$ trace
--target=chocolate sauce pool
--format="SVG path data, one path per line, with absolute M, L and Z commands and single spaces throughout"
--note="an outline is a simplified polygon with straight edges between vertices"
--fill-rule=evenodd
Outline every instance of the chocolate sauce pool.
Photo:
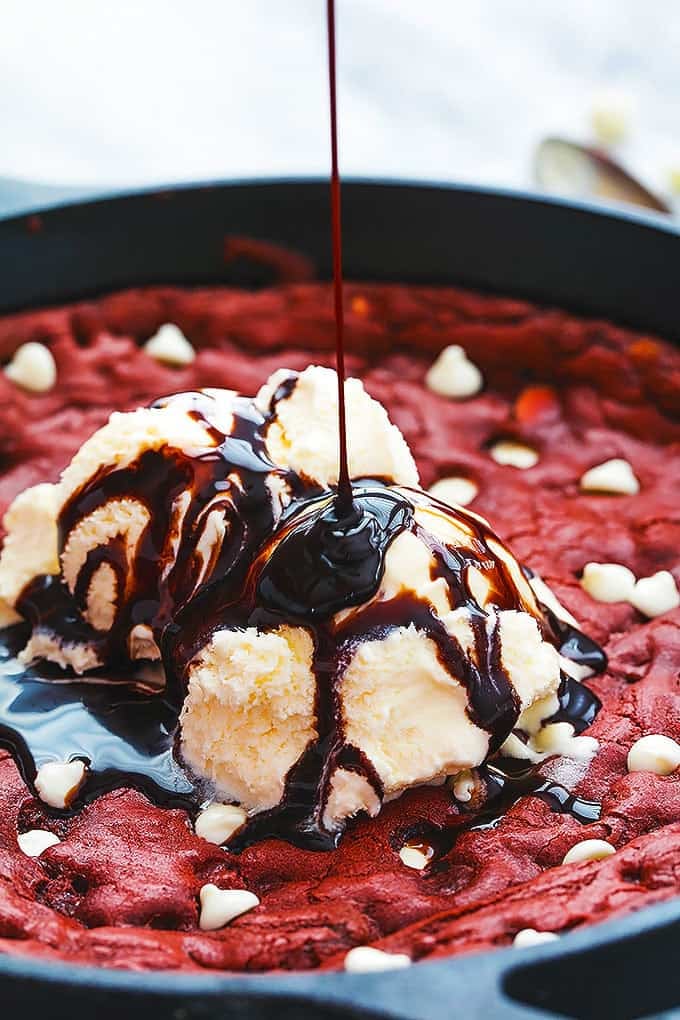
M 79 803 L 115 787 L 130 786 L 139 789 L 155 801 L 168 806 L 186 807 L 197 802 L 201 795 L 199 786 L 181 766 L 173 751 L 178 712 L 152 683 L 155 678 L 152 668 L 141 666 L 135 671 L 97 671 L 85 681 L 46 663 L 38 663 L 27 669 L 15 658 L 29 636 L 30 627 L 23 624 L 0 631 L 0 743 L 12 751 L 27 783 L 32 785 L 37 767 L 49 761 L 79 759 L 88 763 L 91 771 Z
M 117 786 L 136 786 L 157 803 L 183 807 L 193 814 L 212 793 L 183 767 L 177 743 L 178 718 L 186 688 L 188 664 L 219 627 L 274 629 L 284 623 L 305 627 L 313 636 L 318 737 L 288 774 L 283 801 L 276 809 L 258 815 L 230 847 L 235 849 L 271 835 L 309 847 L 328 850 L 341 835 L 324 828 L 323 815 L 333 771 L 338 767 L 361 774 L 382 797 L 380 778 L 362 752 L 345 741 L 340 694 L 344 670 L 357 643 L 383 637 L 392 629 L 413 624 L 434 642 L 440 662 L 466 686 L 470 720 L 488 732 L 493 754 L 516 724 L 521 707 L 503 665 L 499 629 L 473 598 L 466 576 L 472 566 L 491 574 L 496 609 L 517 608 L 517 589 L 507 569 L 486 543 L 491 535 L 475 516 L 440 505 L 441 511 L 463 520 L 474 536 L 469 550 L 448 548 L 418 525 L 413 514 L 421 496 L 377 482 L 351 482 L 347 455 L 340 182 L 338 163 L 334 2 L 327 0 L 331 151 L 331 208 L 339 432 L 339 468 L 337 489 L 327 492 L 272 464 L 266 453 L 266 430 L 279 402 L 290 396 L 297 382 L 294 373 L 280 384 L 265 415 L 248 399 L 236 397 L 230 434 L 221 431 L 213 398 L 201 393 L 178 395 L 184 408 L 216 444 L 198 457 L 176 449 L 148 450 L 124 469 L 101 469 L 62 509 L 59 521 L 61 547 L 80 520 L 114 500 L 132 499 L 149 513 L 131 570 L 124 536 L 118 536 L 88 553 L 71 595 L 60 578 L 36 577 L 23 593 L 17 608 L 29 623 L 0 632 L 0 743 L 12 750 L 29 785 L 43 762 L 79 758 L 89 766 L 79 802 Z M 408 529 L 431 548 L 438 576 L 446 580 L 454 606 L 468 609 L 475 639 L 476 665 L 426 604 L 409 594 L 366 606 L 379 589 L 389 543 Z M 534 795 L 586 822 L 594 819 L 600 810 L 541 777 L 536 767 L 496 759 L 479 770 L 488 792 L 484 809 L 461 822 L 467 827 L 490 825 L 519 796 Z M 101 668 L 83 679 L 43 663 L 26 668 L 16 658 L 33 627 L 94 648 L 103 661 L 122 664 L 119 669 Z M 607 662 L 598 646 L 543 607 L 542 627 L 566 657 L 600 671 Z M 91 581 L 104 563 L 112 570 L 117 594 L 113 626 L 97 631 L 83 618 Z M 590 690 L 563 675 L 557 719 L 570 721 L 578 733 L 590 724 L 600 705 Z M 132 627 L 147 626 L 161 652 L 163 670 L 130 663 L 127 644 Z M 196 549 L 208 513 L 221 515 L 227 533 L 207 565 Z M 277 513 L 270 486 L 273 477 L 287 488 L 291 503 Z M 338 624 L 337 612 L 363 606 Z M 189 494 L 185 512 L 177 514 L 178 500 Z

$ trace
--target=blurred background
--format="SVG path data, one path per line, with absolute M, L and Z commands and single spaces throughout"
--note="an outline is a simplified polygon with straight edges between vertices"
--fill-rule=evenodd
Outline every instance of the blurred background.
M 325 174 L 329 171 L 324 0 L 116 0 L 0 0 L 0 113 L 1 119 L 0 178 L 26 178 L 47 184 L 106 187 L 254 175 Z M 517 187 L 532 185 L 535 148 L 547 135 L 603 145 L 667 201 L 680 187 L 680 4 L 675 0 L 543 0 L 338 0 L 341 166 L 345 174 L 453 180 Z M 12 185 L 5 180 L 0 199 L 11 197 Z M 553 172 L 548 187 L 562 186 Z

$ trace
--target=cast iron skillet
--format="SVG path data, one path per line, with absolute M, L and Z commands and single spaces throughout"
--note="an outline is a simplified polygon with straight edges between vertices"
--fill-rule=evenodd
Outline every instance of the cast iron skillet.
M 624 1020 L 670 1010 L 680 1002 L 680 968 L 676 957 L 680 928 L 680 899 L 616 921 L 575 932 L 556 943 L 529 950 L 503 950 L 419 965 L 408 970 L 371 975 L 312 974 L 243 977 L 128 973 L 47 963 L 28 958 L 0 957 L 0 998 L 4 1011 L 45 1018 L 83 1016 L 137 1020 L 212 1018 L 384 1018 L 404 1020 L 552 1016 Z M 350 279 L 460 283 L 554 304 L 579 312 L 603 316 L 680 341 L 680 232 L 656 217 L 481 189 L 351 181 L 343 186 L 345 270 Z M 46 192 L 25 193 L 24 214 L 0 221 L 0 312 L 44 305 L 135 284 L 227 282 L 256 285 L 268 282 L 264 266 L 242 258 L 225 264 L 225 239 L 235 235 L 274 242 L 304 254 L 318 277 L 330 276 L 328 185 L 321 181 L 277 181 L 182 187 L 44 207 Z

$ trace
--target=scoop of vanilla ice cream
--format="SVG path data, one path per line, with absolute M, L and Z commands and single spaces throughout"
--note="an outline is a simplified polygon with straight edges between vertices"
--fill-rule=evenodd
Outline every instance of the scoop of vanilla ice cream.
M 170 399 L 159 406 L 112 414 L 108 422 L 86 441 L 63 472 L 58 483 L 38 485 L 18 495 L 3 519 L 7 533 L 0 558 L 0 598 L 11 613 L 27 583 L 36 576 L 61 574 L 69 592 L 74 593 L 80 572 L 91 552 L 119 536 L 125 540 L 128 572 L 132 570 L 138 542 L 151 517 L 149 507 L 133 496 L 111 500 L 75 522 L 69 533 L 62 536 L 62 548 L 58 549 L 58 515 L 70 498 L 103 471 L 113 471 L 131 465 L 143 452 L 168 448 L 180 450 L 190 456 L 199 456 L 213 449 L 218 441 L 208 425 L 191 417 L 190 393 Z M 26 661 L 42 657 L 80 674 L 104 664 L 94 647 L 65 641 L 45 628 L 36 628 L 21 656 Z M 119 596 L 117 577 L 109 564 L 102 563 L 90 580 L 82 616 L 96 630 L 105 631 L 112 626 Z M 210 391 L 215 420 L 221 426 L 232 427 L 232 391 Z M 139 641 L 131 643 L 131 651 L 157 657 L 157 650 Z M 7 622 L 16 622 L 19 616 L 7 614 Z
M 289 468 L 322 485 L 337 484 L 339 467 L 338 398 L 336 371 L 318 366 L 310 366 L 297 376 L 285 369 L 275 372 L 259 392 L 255 401 L 264 413 L 272 409 L 274 413 L 266 434 L 266 443 L 269 456 L 277 465 Z M 350 378 L 345 383 L 349 471 L 352 478 L 382 478 L 404 485 L 418 485 L 418 471 L 411 453 L 399 429 L 391 423 L 383 406 L 367 394 L 360 379 Z M 293 377 L 295 382 L 291 392 L 272 403 L 278 388 Z
M 381 780 L 386 798 L 397 795 L 411 786 L 424 784 L 482 764 L 489 752 L 490 734 L 474 723 L 469 714 L 469 697 L 461 678 L 452 674 L 441 660 L 434 640 L 412 623 L 356 645 L 340 683 L 344 738 L 368 757 Z M 560 679 L 559 652 L 543 638 L 538 621 L 539 609 L 517 562 L 499 541 L 486 539 L 517 585 L 517 609 L 498 609 L 494 606 L 495 590 L 492 572 L 468 567 L 467 588 L 479 608 L 487 614 L 487 628 L 495 624 L 499 627 L 502 666 L 513 687 L 522 712 L 558 690 Z M 386 602 L 405 592 L 430 605 L 433 612 L 467 655 L 476 663 L 477 653 L 469 608 L 454 608 L 446 579 L 434 576 L 435 564 L 430 545 L 433 536 L 457 551 L 469 549 L 474 539 L 463 518 L 447 515 L 423 500 L 413 516 L 423 530 L 420 537 L 405 531 L 393 541 L 387 553 L 382 581 L 373 602 Z M 356 782 L 354 803 L 345 778 L 341 818 L 366 809 L 365 790 Z M 361 607 L 339 613 L 344 622 L 365 609 Z
M 341 698 L 345 738 L 350 744 L 362 750 L 380 777 L 386 795 L 393 795 L 406 789 L 481 763 L 486 758 L 489 742 L 489 735 L 467 717 L 468 695 L 459 677 L 453 676 L 439 658 L 436 644 L 412 624 L 392 630 L 386 636 L 361 642 L 355 650 L 343 677 Z M 466 650 L 469 654 L 473 645 L 460 609 L 454 618 L 447 620 L 448 626 L 464 634 Z
M 194 420 L 180 403 L 170 402 L 160 407 L 139 409 L 132 412 L 114 412 L 107 423 L 86 441 L 63 472 L 57 484 L 42 483 L 19 494 L 8 509 L 3 522 L 7 533 L 0 558 L 0 597 L 13 607 L 27 582 L 37 575 L 58 573 L 60 566 L 58 550 L 57 519 L 60 510 L 70 497 L 104 468 L 114 470 L 131 464 L 143 451 L 174 447 L 196 455 L 215 446 L 215 440 L 204 425 Z M 133 511 L 129 501 L 122 500 L 105 514 L 100 514 L 88 523 L 78 522 L 79 533 L 60 556 L 67 584 L 72 587 L 78 568 L 94 544 L 99 544 L 97 533 L 101 530 L 102 542 L 115 534 L 115 519 L 120 515 L 122 531 L 129 530 Z M 145 520 L 149 514 L 145 508 L 139 512 Z M 135 529 L 141 530 L 141 521 Z
M 222 800 L 236 801 L 252 814 L 276 806 L 283 796 L 286 775 L 317 734 L 315 726 L 315 681 L 312 669 L 312 638 L 304 628 L 283 626 L 274 631 L 261 633 L 254 628 L 218 631 L 190 666 L 187 694 L 181 714 L 181 745 L 183 757 L 196 773 L 212 781 Z
M 477 525 L 487 526 L 477 515 L 453 513 L 421 493 L 404 492 L 414 503 L 415 528 L 401 531 L 389 544 L 378 589 L 370 602 L 340 611 L 328 624 L 337 638 L 339 661 L 344 663 L 338 681 L 337 696 L 341 721 L 338 739 L 361 752 L 382 784 L 382 797 L 392 799 L 410 787 L 444 780 L 446 776 L 483 764 L 490 751 L 491 733 L 475 722 L 465 678 L 452 671 L 427 629 L 414 620 L 361 635 L 361 618 L 380 603 L 396 605 L 404 595 L 425 608 L 481 672 L 472 614 L 481 615 L 488 631 L 498 628 L 502 667 L 515 695 L 518 714 L 557 691 L 561 679 L 558 651 L 543 639 L 539 623 L 540 613 L 531 589 L 511 554 L 486 531 L 487 557 L 494 542 L 493 558 L 463 572 L 467 602 L 462 605 L 446 578 L 438 574 L 433 548 L 447 548 L 459 555 L 478 552 Z M 287 646 L 296 634 L 303 653 L 282 649 L 282 659 L 265 656 L 265 650 L 281 641 L 282 632 L 220 631 L 189 667 L 188 696 L 182 716 L 182 745 L 184 756 L 198 774 L 212 780 L 219 798 L 238 800 L 252 815 L 279 803 L 287 772 L 316 735 L 312 646 L 307 630 L 285 627 Z M 331 831 L 341 828 L 345 820 L 361 811 L 375 816 L 383 800 L 366 776 L 340 765 L 329 775 L 322 822 Z M 516 584 L 512 608 L 499 608 L 496 579 L 499 563 Z M 251 650 L 242 663 L 235 660 L 245 642 Z M 342 632 L 354 635 L 345 644 Z M 296 713 L 292 728 L 288 711 Z

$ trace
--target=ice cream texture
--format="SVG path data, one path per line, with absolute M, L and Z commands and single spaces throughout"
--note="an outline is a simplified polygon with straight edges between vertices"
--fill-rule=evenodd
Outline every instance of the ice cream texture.
M 357 379 L 346 382 L 354 504 L 349 517 L 339 517 L 333 488 L 338 478 L 336 373 L 313 365 L 301 373 L 277 371 L 253 399 L 223 389 L 178 394 L 131 413 L 117 413 L 85 443 L 55 485 L 40 485 L 18 496 L 5 517 L 7 536 L 0 561 L 0 594 L 6 619 L 26 619 L 32 625 L 23 660 L 47 659 L 75 676 L 138 659 L 161 659 L 178 713 L 178 745 L 182 761 L 217 800 L 243 806 L 257 834 L 267 835 L 273 826 L 309 845 L 325 845 L 359 812 L 376 815 L 384 799 L 480 765 L 500 747 L 534 705 L 556 704 L 561 662 L 549 625 L 519 564 L 483 518 L 468 510 L 441 502 L 419 489 L 416 464 L 399 430 Z

